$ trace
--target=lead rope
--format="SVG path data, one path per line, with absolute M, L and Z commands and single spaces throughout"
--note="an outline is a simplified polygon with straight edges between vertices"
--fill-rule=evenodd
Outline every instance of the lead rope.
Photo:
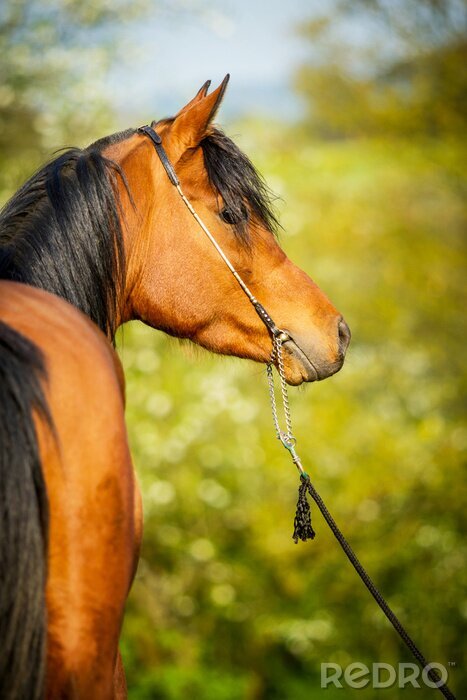
M 310 477 L 304 469 L 296 450 L 296 440 L 293 434 L 287 388 L 282 357 L 282 342 L 280 337 L 274 336 L 271 361 L 267 366 L 267 374 L 273 421 L 277 437 L 290 454 L 292 459 L 300 474 L 300 483 L 298 491 L 298 499 L 294 525 L 293 539 L 297 544 L 299 539 L 303 541 L 314 539 L 315 533 L 311 524 L 311 511 L 306 497 L 307 491 L 316 504 L 336 539 L 362 581 L 398 634 L 431 680 L 445 697 L 449 700 L 455 700 L 455 696 L 442 680 L 435 669 L 430 665 L 377 588 L 361 563 L 311 482 Z M 281 430 L 278 416 L 272 362 L 276 361 L 280 382 L 280 387 L 285 425 L 285 431 Z
M 152 127 L 144 126 L 137 130 L 150 138 L 171 182 L 176 188 L 183 202 L 213 245 L 245 293 L 263 322 L 271 333 L 273 346 L 270 360 L 267 366 L 267 374 L 274 426 L 277 437 L 290 454 L 293 462 L 300 473 L 299 493 L 295 518 L 293 538 L 296 544 L 300 538 L 303 542 L 316 536 L 311 524 L 311 513 L 306 494 L 310 494 L 341 547 L 366 587 L 404 642 L 440 692 L 449 700 L 456 700 L 454 695 L 438 675 L 437 671 L 431 667 L 384 599 L 363 567 L 312 484 L 309 475 L 305 472 L 296 450 L 296 440 L 293 434 L 282 352 L 283 344 L 292 339 L 286 332 L 277 327 L 265 309 L 255 297 L 238 273 L 224 252 L 182 191 L 177 175 L 163 148 L 161 138 Z M 274 384 L 273 364 L 276 365 L 280 380 L 280 388 L 285 426 L 285 432 L 280 427 Z

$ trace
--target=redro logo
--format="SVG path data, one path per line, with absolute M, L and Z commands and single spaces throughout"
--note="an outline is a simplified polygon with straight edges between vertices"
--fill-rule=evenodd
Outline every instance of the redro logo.
M 363 688 L 369 686 L 376 689 L 387 688 L 395 686 L 403 688 L 409 685 L 416 688 L 421 688 L 420 680 L 426 687 L 437 688 L 445 684 L 448 679 L 448 673 L 446 667 L 438 663 L 431 663 L 422 669 L 415 663 L 398 663 L 397 668 L 390 664 L 381 662 L 372 664 L 371 669 L 366 665 L 360 662 L 355 662 L 343 668 L 337 663 L 321 663 L 321 688 L 332 686 L 339 688 L 346 686 L 354 688 Z M 439 681 L 433 681 L 429 676 L 430 669 L 437 671 L 439 675 Z

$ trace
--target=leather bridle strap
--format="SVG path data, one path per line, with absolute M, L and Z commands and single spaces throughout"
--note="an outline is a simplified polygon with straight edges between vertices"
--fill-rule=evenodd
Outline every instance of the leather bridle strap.
M 163 146 L 160 135 L 151 127 L 146 125 L 138 128 L 138 132 L 144 134 L 149 137 L 153 144 L 157 154 L 171 182 L 177 190 L 183 202 L 216 249 L 223 260 L 254 307 L 258 315 L 271 333 L 275 338 L 280 337 L 283 344 L 291 339 L 287 332 L 277 327 L 273 320 L 261 303 L 256 298 L 241 277 L 217 241 L 195 210 L 192 205 L 183 192 L 178 178 Z
M 146 134 L 150 138 L 170 180 L 174 186 L 179 186 L 179 180 L 171 163 L 162 145 L 162 141 L 160 136 L 151 126 L 143 126 L 138 128 L 138 132 Z

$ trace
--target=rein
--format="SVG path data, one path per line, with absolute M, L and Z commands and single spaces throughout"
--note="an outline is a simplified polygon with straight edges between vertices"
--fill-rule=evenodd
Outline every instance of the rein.
M 267 376 L 273 420 L 276 436 L 288 452 L 300 475 L 297 506 L 294 524 L 293 540 L 297 543 L 299 539 L 303 541 L 315 538 L 315 533 L 311 524 L 311 510 L 306 496 L 307 492 L 316 504 L 336 539 L 364 584 L 419 664 L 426 672 L 432 683 L 448 700 L 456 700 L 455 696 L 433 667 L 425 658 L 385 600 L 362 565 L 313 485 L 296 451 L 296 439 L 293 434 L 287 387 L 283 362 L 282 345 L 288 342 L 295 343 L 288 332 L 278 328 L 264 307 L 255 297 L 183 192 L 175 170 L 164 149 L 160 135 L 151 126 L 141 126 L 137 131 L 149 137 L 170 180 L 177 190 L 183 202 L 209 239 L 253 306 L 259 316 L 272 335 L 272 351 L 270 360 L 267 364 Z M 285 426 L 285 430 L 281 429 L 278 413 L 272 364 L 276 364 L 280 382 L 280 392 Z

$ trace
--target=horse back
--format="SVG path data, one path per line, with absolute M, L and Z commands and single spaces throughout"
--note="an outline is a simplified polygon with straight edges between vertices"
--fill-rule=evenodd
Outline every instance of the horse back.
M 139 510 L 124 418 L 124 384 L 122 368 L 115 352 L 102 332 L 80 312 L 63 300 L 42 290 L 13 282 L 0 281 L 0 320 L 34 344 L 42 352 L 47 376 L 44 390 L 53 428 L 36 411 L 35 422 L 42 472 L 45 479 L 49 516 L 48 531 L 46 600 L 47 610 L 47 697 L 113 698 L 113 676 L 124 604 L 134 571 L 135 547 L 139 539 Z

